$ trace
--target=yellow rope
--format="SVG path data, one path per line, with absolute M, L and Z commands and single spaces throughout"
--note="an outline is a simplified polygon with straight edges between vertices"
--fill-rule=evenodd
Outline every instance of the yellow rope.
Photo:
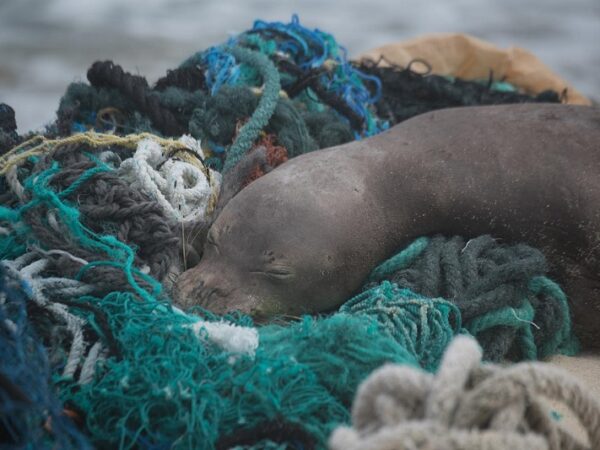
M 0 175 L 4 175 L 13 167 L 22 164 L 27 158 L 40 155 L 66 145 L 87 145 L 94 148 L 108 147 L 113 145 L 127 148 L 135 149 L 140 141 L 146 139 L 152 139 L 163 147 L 165 154 L 176 155 L 181 159 L 202 169 L 209 176 L 206 167 L 202 164 L 202 160 L 189 154 L 188 149 L 183 143 L 170 139 L 166 139 L 149 133 L 133 134 L 121 137 L 109 134 L 103 134 L 92 132 L 86 132 L 59 139 L 48 139 L 43 136 L 37 135 L 15 147 L 0 157 Z

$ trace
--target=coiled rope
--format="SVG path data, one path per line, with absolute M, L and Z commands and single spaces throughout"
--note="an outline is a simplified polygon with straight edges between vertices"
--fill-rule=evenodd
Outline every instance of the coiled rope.
M 447 349 L 437 375 L 432 375 L 412 367 L 387 365 L 375 371 L 359 388 L 352 409 L 353 428 L 340 427 L 330 436 L 329 445 L 330 450 L 478 450 L 482 449 L 495 450 L 579 450 L 600 448 L 600 404 L 587 388 L 564 371 L 542 363 L 522 363 L 505 368 L 493 365 L 481 365 L 482 352 L 474 339 L 466 337 L 457 337 Z M 559 427 L 545 403 L 544 398 L 554 399 L 567 405 L 576 416 L 587 432 L 589 445 L 580 442 Z

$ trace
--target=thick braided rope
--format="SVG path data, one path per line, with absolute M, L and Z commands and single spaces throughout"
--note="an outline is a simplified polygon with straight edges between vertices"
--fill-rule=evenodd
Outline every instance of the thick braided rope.
M 152 91 L 149 87 L 145 78 L 137 75 L 133 75 L 126 72 L 120 66 L 115 64 L 111 61 L 96 61 L 89 69 L 87 73 L 87 77 L 93 87 L 99 88 L 106 87 L 115 89 L 128 98 L 142 111 L 147 114 L 154 126 L 162 133 L 169 135 L 182 135 L 185 131 L 185 127 L 180 124 L 173 112 L 163 106 L 157 96 L 153 95 Z
M 600 448 L 600 404 L 582 384 L 565 372 L 543 363 L 523 363 L 505 368 L 493 365 L 481 365 L 481 350 L 474 339 L 460 335 L 449 345 L 437 375 L 432 375 L 408 366 L 386 365 L 372 373 L 359 388 L 352 409 L 353 428 L 339 427 L 330 437 L 329 444 L 330 450 L 404 450 L 474 450 L 478 449 L 495 450 L 572 450 Z M 560 428 L 559 424 L 552 419 L 543 399 L 558 400 L 570 408 L 588 433 L 589 448 Z
M 459 308 L 464 326 L 472 335 L 476 336 L 483 347 L 485 360 L 500 361 L 514 344 L 518 344 L 520 358 L 532 360 L 558 352 L 572 353 L 576 348 L 576 342 L 573 338 L 567 299 L 560 287 L 545 276 L 547 269 L 544 257 L 540 251 L 525 245 L 500 245 L 491 236 L 483 235 L 465 242 L 461 237 L 448 238 L 441 236 L 419 238 L 402 251 L 379 265 L 372 272 L 365 288 L 376 286 L 383 280 L 388 280 L 427 297 L 441 297 L 451 302 Z
M 131 181 L 132 186 L 151 196 L 161 207 L 170 218 L 179 223 L 186 223 L 202 221 L 207 221 L 207 217 L 215 206 L 220 186 L 220 174 L 209 169 L 204 170 L 188 162 L 166 157 L 165 151 L 158 142 L 152 139 L 146 139 L 139 142 L 135 154 L 121 163 L 119 170 L 123 177 Z M 190 152 L 196 153 L 198 157 L 203 159 L 203 154 L 198 142 L 192 138 L 185 136 L 178 141 L 186 145 Z
M 240 47 L 232 47 L 231 52 L 236 59 L 242 63 L 246 63 L 257 70 L 263 78 L 264 84 L 263 92 L 261 98 L 257 107 L 247 123 L 242 127 L 236 139 L 227 153 L 227 158 L 224 165 L 223 172 L 226 172 L 236 165 L 246 152 L 250 149 L 262 130 L 265 128 L 274 112 L 277 104 L 281 87 L 279 73 L 274 65 L 266 55 Z

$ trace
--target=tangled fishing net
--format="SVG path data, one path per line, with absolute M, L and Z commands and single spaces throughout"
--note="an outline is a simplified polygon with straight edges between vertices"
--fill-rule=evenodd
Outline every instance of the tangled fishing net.
M 253 28 L 226 43 L 195 54 L 151 87 L 143 77 L 129 74 L 111 62 L 96 62 L 88 72 L 89 83 L 72 83 L 60 103 L 56 121 L 42 135 L 18 136 L 12 108 L 0 105 L 0 439 L 16 447 L 77 448 L 322 448 L 335 427 L 349 423 L 351 403 L 359 384 L 375 369 L 388 362 L 435 371 L 449 342 L 459 333 L 477 336 L 489 361 L 531 359 L 576 350 L 564 293 L 547 277 L 543 254 L 527 246 L 504 246 L 485 236 L 466 242 L 460 238 L 422 238 L 374 270 L 362 291 L 331 315 L 256 326 L 244 315 L 218 316 L 198 308 L 184 311 L 172 304 L 168 293 L 175 278 L 199 259 L 198 247 L 222 200 L 290 158 L 306 152 L 370 136 L 416 113 L 450 105 L 464 88 L 465 104 L 542 100 L 497 90 L 495 86 L 427 78 L 409 70 L 351 63 L 330 34 L 302 27 L 295 16 L 290 24 L 256 22 Z M 422 107 L 402 111 L 399 84 L 408 76 L 410 91 L 435 93 L 435 102 L 416 96 Z M 239 176 L 237 186 L 224 181 Z
M 23 319 L 44 344 L 52 379 L 48 381 L 71 416 L 76 417 L 93 445 L 100 447 L 141 448 L 212 448 L 224 442 L 259 448 L 265 445 L 322 445 L 336 425 L 348 422 L 350 402 L 359 383 L 382 363 L 392 362 L 435 369 L 447 344 L 457 333 L 478 333 L 477 327 L 463 326 L 462 309 L 469 309 L 441 290 L 435 297 L 407 275 L 445 247 L 445 254 L 462 247 L 460 240 L 422 239 L 375 270 L 363 293 L 347 302 L 338 313 L 322 318 L 306 317 L 294 324 L 254 327 L 249 317 L 216 317 L 203 310 L 184 312 L 172 306 L 159 279 L 166 280 L 179 256 L 168 251 L 179 246 L 179 225 L 186 215 L 173 215 L 136 179 L 122 184 L 137 156 L 148 167 L 164 167 L 173 156 L 172 145 L 191 150 L 180 141 L 81 134 L 61 141 L 35 140 L 4 156 L 1 169 L 10 174 L 5 206 L 0 209 L 3 231 L 0 243 L 3 270 L 17 283 L 31 308 Z M 544 269 L 542 256 L 531 248 L 501 248 L 487 237 L 468 245 L 464 260 L 480 264 L 486 257 L 489 273 L 469 282 L 480 285 L 473 298 L 487 306 L 466 316 L 472 321 L 511 308 L 520 315 L 523 302 L 557 303 L 552 311 L 563 311 L 562 296 L 534 299 L 540 291 L 529 286 Z M 556 342 L 547 352 L 552 354 L 571 337 L 568 313 L 539 321 L 547 338 L 539 343 Z M 505 321 L 492 320 L 492 325 L 513 330 L 511 345 L 489 343 L 489 348 L 511 348 L 520 332 L 544 314 L 533 309 L 531 316 Z M 163 149 L 160 163 L 147 156 L 151 149 Z M 185 150 L 179 157 L 185 157 L 201 171 L 201 164 Z M 433 296 L 429 298 L 399 287 L 399 283 Z M 532 358 L 537 354 L 515 352 L 515 358 Z M 58 439 L 54 427 L 45 439 Z M 208 169 L 203 186 L 210 186 Z M 534 268 L 520 273 L 527 262 Z M 514 289 L 518 294 L 496 295 Z M 524 289 L 509 286 L 512 281 Z
M 272 135 L 276 144 L 285 148 L 289 157 L 376 134 L 401 121 L 430 110 L 454 106 L 531 102 L 560 102 L 559 94 L 548 91 L 534 97 L 519 93 L 514 86 L 492 80 L 482 83 L 418 73 L 409 68 L 381 67 L 378 62 L 353 63 L 347 59 L 346 50 L 329 34 L 317 29 L 312 30 L 301 25 L 296 15 L 290 23 L 255 21 L 253 28 L 218 45 L 192 55 L 177 68 L 169 71 L 151 87 L 145 78 L 127 73 L 119 66 L 110 61 L 94 63 L 87 72 L 88 83 L 72 83 L 61 100 L 56 121 L 47 131 L 54 136 L 66 136 L 72 133 L 91 130 L 121 134 L 149 132 L 167 137 L 178 137 L 186 133 L 201 141 L 210 167 L 227 172 L 248 152 L 261 133 Z

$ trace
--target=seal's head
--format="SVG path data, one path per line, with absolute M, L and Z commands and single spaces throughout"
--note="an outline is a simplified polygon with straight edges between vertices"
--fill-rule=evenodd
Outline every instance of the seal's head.
M 200 306 L 219 314 L 237 310 L 251 315 L 258 320 L 279 315 L 297 315 L 331 309 L 351 293 L 339 288 L 340 280 L 348 276 L 347 260 L 339 257 L 338 241 L 326 227 L 319 226 L 320 219 L 314 212 L 307 214 L 305 200 L 291 208 L 265 208 L 265 204 L 277 205 L 277 192 L 273 192 L 258 199 L 252 193 L 255 184 L 259 184 L 260 180 L 245 189 L 227 205 L 209 230 L 200 263 L 182 274 L 177 281 L 174 294 L 175 300 L 181 307 Z M 268 217 L 260 217 L 265 211 L 269 211 Z

